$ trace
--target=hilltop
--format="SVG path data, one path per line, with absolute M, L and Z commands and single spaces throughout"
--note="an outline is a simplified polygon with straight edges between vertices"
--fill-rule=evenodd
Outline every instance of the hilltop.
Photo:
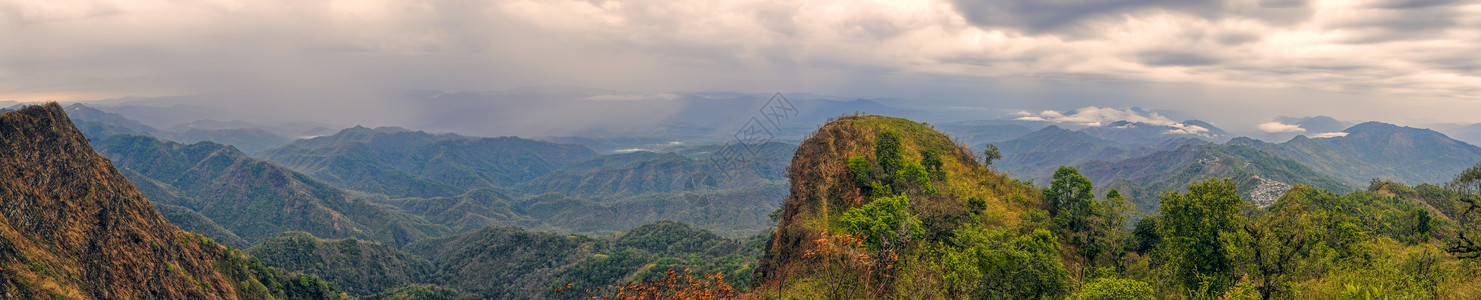
M 781 217 L 756 276 L 760 284 L 756 292 L 764 297 L 919 298 L 949 298 L 975 294 L 991 286 L 991 281 L 968 285 L 959 277 L 944 277 L 942 270 L 960 267 L 942 260 L 956 253 L 1001 242 L 1042 241 L 1048 233 L 1025 223 L 1026 213 L 1042 204 L 1035 188 L 984 168 L 968 150 L 927 125 L 903 119 L 878 116 L 847 116 L 828 122 L 800 144 L 789 169 L 791 190 L 783 205 Z M 1064 271 L 1055 255 L 1057 248 L 1031 247 L 1009 256 L 1045 263 L 1047 272 Z M 1023 284 L 1000 291 L 1005 296 L 1055 295 L 1033 292 L 1044 287 Z M 999 238 L 972 242 L 958 238 L 988 231 Z
M 22 298 L 87 298 L 120 299 L 140 298 L 185 299 L 286 298 L 293 297 L 334 298 L 340 295 L 321 281 L 308 276 L 279 281 L 299 276 L 270 270 L 239 252 L 197 235 L 182 231 L 166 221 L 108 160 L 94 152 L 81 132 L 73 125 L 60 105 L 51 103 L 0 114 L 0 184 L 0 249 L 0 294 Z

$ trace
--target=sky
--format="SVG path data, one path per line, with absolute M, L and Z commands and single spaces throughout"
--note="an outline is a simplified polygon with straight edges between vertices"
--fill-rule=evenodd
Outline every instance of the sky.
M 245 107 L 279 110 L 300 107 L 328 109 L 348 105 L 374 106 L 378 97 L 405 90 L 488 91 L 533 86 L 566 86 L 618 91 L 636 96 L 700 92 L 809 93 L 841 97 L 909 99 L 921 103 L 1007 111 L 1068 112 L 1087 107 L 1140 107 L 1178 111 L 1227 127 L 1276 132 L 1292 130 L 1268 123 L 1280 116 L 1330 115 L 1345 120 L 1374 120 L 1408 123 L 1481 123 L 1481 30 L 1481 1 L 1423 0 L 1040 0 L 870 1 L 866 0 L 574 1 L 562 0 L 430 1 L 85 1 L 0 0 L 0 101 L 79 101 L 131 97 L 231 95 Z M 395 109 L 365 109 L 364 114 L 393 114 Z

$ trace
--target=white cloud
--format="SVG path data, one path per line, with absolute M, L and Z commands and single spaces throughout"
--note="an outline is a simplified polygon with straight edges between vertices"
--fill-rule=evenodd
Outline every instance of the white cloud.
M 1093 106 L 1088 106 L 1065 113 L 1052 110 L 1046 110 L 1036 114 L 1031 113 L 1016 119 L 1021 120 L 1048 121 L 1058 123 L 1066 123 L 1089 126 L 1097 126 L 1118 121 L 1136 122 L 1162 126 L 1172 126 L 1180 128 L 1189 127 L 1203 128 L 1196 126 L 1186 126 L 1153 112 L 1143 114 L 1131 108 L 1104 108 Z
M 1257 125 L 1257 128 L 1261 131 L 1269 133 L 1297 133 L 1306 132 L 1306 129 L 1294 124 L 1288 124 L 1277 121 L 1268 122 Z
M 1201 126 L 1185 124 L 1170 119 L 1155 112 L 1140 112 L 1132 108 L 1105 108 L 1090 106 L 1080 108 L 1066 113 L 1050 110 L 1043 111 L 1036 114 L 1023 111 L 1016 114 L 1021 115 L 1015 120 L 1034 121 L 1046 121 L 1058 123 L 1066 123 L 1087 126 L 1105 126 L 1111 123 L 1121 121 L 1171 127 L 1166 133 L 1208 136 L 1213 135 L 1209 129 Z M 1122 126 L 1132 126 L 1130 123 Z
M 1321 133 L 1310 136 L 1313 138 L 1327 138 L 1342 137 L 1348 135 L 1348 133 L 1346 132 L 1329 132 L 1325 133 Z

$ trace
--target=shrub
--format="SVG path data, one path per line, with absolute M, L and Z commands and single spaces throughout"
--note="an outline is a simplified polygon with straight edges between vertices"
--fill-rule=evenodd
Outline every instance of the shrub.
M 872 252 L 884 249 L 891 249 L 914 236 L 922 235 L 921 221 L 907 211 L 910 204 L 908 198 L 904 195 L 882 197 L 862 206 L 847 210 L 840 220 L 848 232 L 863 234 L 865 238 L 865 243 Z

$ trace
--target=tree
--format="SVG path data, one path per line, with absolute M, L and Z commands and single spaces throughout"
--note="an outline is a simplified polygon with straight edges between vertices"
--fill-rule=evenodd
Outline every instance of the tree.
M 1065 237 L 1079 252 L 1085 263 L 1080 265 L 1079 277 L 1083 278 L 1093 261 L 1105 247 L 1097 242 L 1103 240 L 1103 231 L 1097 229 L 1097 221 L 1102 220 L 1097 214 L 1097 203 L 1094 202 L 1093 185 L 1089 179 L 1080 174 L 1072 167 L 1061 166 L 1054 174 L 1051 186 L 1044 191 L 1045 198 L 1049 203 L 1051 216 L 1061 236 Z
M 922 158 L 921 163 L 930 173 L 931 177 L 939 179 L 944 178 L 944 174 L 943 170 L 944 164 L 942 160 L 940 150 L 933 148 L 928 148 L 920 151 Z
M 865 243 L 871 251 L 876 251 L 895 248 L 913 237 L 923 235 L 921 221 L 906 210 L 911 204 L 905 195 L 878 198 L 867 204 L 847 210 L 840 219 L 847 231 L 851 233 L 857 233 L 865 235 Z
M 878 163 L 883 170 L 884 174 L 894 174 L 902 167 L 904 162 L 899 135 L 892 131 L 884 131 L 877 135 L 875 141 L 875 156 Z
M 997 146 L 993 144 L 986 144 L 984 152 L 984 166 L 991 166 L 994 161 L 1002 158 L 1002 155 Z
M 1085 214 L 1089 212 L 1092 198 L 1094 198 L 1092 181 L 1080 174 L 1074 167 L 1060 166 L 1053 175 L 1053 179 L 1050 186 L 1043 193 L 1051 217 L 1056 217 L 1060 214 L 1068 211 L 1072 214 Z
M 1162 230 L 1171 254 L 1178 262 L 1175 273 L 1188 291 L 1206 291 L 1205 296 L 1219 295 L 1235 280 L 1234 259 L 1226 236 L 1242 226 L 1243 216 L 1240 211 L 1243 201 L 1237 193 L 1235 184 L 1228 179 L 1209 179 L 1190 185 L 1186 194 L 1170 190 L 1161 196 Z
M 1467 259 L 1481 258 L 1481 247 L 1466 234 L 1471 233 L 1474 237 L 1475 225 L 1473 213 L 1481 206 L 1481 163 L 1461 172 L 1446 187 L 1458 194 L 1458 200 L 1467 208 L 1457 216 L 1456 220 L 1463 228 L 1457 232 L 1456 240 L 1446 247 L 1446 251 L 1460 258 Z
M 1292 189 L 1275 205 L 1271 207 L 1252 224 L 1246 224 L 1242 229 L 1247 236 L 1245 249 L 1249 260 L 1250 273 L 1259 284 L 1256 288 L 1262 299 L 1271 299 L 1276 293 L 1285 292 L 1287 283 L 1293 281 L 1296 271 L 1305 268 L 1302 264 L 1319 242 L 1318 237 L 1322 236 L 1321 228 L 1311 223 L 1311 217 L 1306 213 L 1311 210 L 1307 207 L 1308 199 L 1321 197 L 1332 198 L 1338 197 L 1328 192 L 1316 190 L 1305 185 L 1299 185 Z

